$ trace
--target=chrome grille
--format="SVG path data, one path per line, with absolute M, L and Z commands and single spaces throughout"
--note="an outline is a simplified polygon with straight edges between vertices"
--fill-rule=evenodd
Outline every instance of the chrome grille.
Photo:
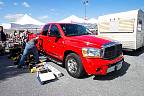
M 116 58 L 122 54 L 122 44 L 117 43 L 113 42 L 112 42 L 108 44 L 105 44 L 103 47 L 103 59 L 112 59 Z

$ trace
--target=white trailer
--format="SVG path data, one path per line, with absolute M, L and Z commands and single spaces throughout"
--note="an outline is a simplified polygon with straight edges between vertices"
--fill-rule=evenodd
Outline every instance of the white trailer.
M 140 10 L 133 10 L 131 11 L 118 13 L 101 16 L 99 16 L 98 21 L 98 35 L 104 37 L 105 37 L 121 42 L 123 46 L 123 48 L 135 50 L 143 46 L 144 46 L 144 13 L 143 11 L 139 9 Z

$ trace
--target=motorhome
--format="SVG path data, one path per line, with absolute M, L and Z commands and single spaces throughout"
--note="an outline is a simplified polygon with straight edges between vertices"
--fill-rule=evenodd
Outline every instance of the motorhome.
M 144 12 L 142 10 L 138 9 L 139 10 L 134 10 L 126 12 L 122 12 L 118 13 L 105 15 L 103 16 L 99 16 L 98 19 L 98 35 L 101 36 L 105 37 L 118 41 L 122 43 L 124 49 L 136 50 L 137 49 L 143 46 L 144 46 Z

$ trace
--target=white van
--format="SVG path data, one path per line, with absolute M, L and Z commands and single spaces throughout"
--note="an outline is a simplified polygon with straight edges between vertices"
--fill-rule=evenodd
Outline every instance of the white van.
M 98 35 L 103 37 L 107 37 L 114 40 L 121 42 L 123 44 L 123 48 L 135 50 L 143 46 L 144 46 L 144 13 L 143 11 L 139 9 L 140 10 L 133 10 L 131 11 L 118 13 L 112 14 L 101 16 L 99 16 L 98 21 Z

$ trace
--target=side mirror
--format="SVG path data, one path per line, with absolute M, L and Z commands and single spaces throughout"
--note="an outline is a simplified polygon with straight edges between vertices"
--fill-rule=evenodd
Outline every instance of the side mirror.
M 50 37 L 54 37 L 61 38 L 61 35 L 59 34 L 53 34 L 52 32 L 48 32 L 48 34 Z
M 59 34 L 55 37 L 60 38 L 61 38 L 61 35 Z

